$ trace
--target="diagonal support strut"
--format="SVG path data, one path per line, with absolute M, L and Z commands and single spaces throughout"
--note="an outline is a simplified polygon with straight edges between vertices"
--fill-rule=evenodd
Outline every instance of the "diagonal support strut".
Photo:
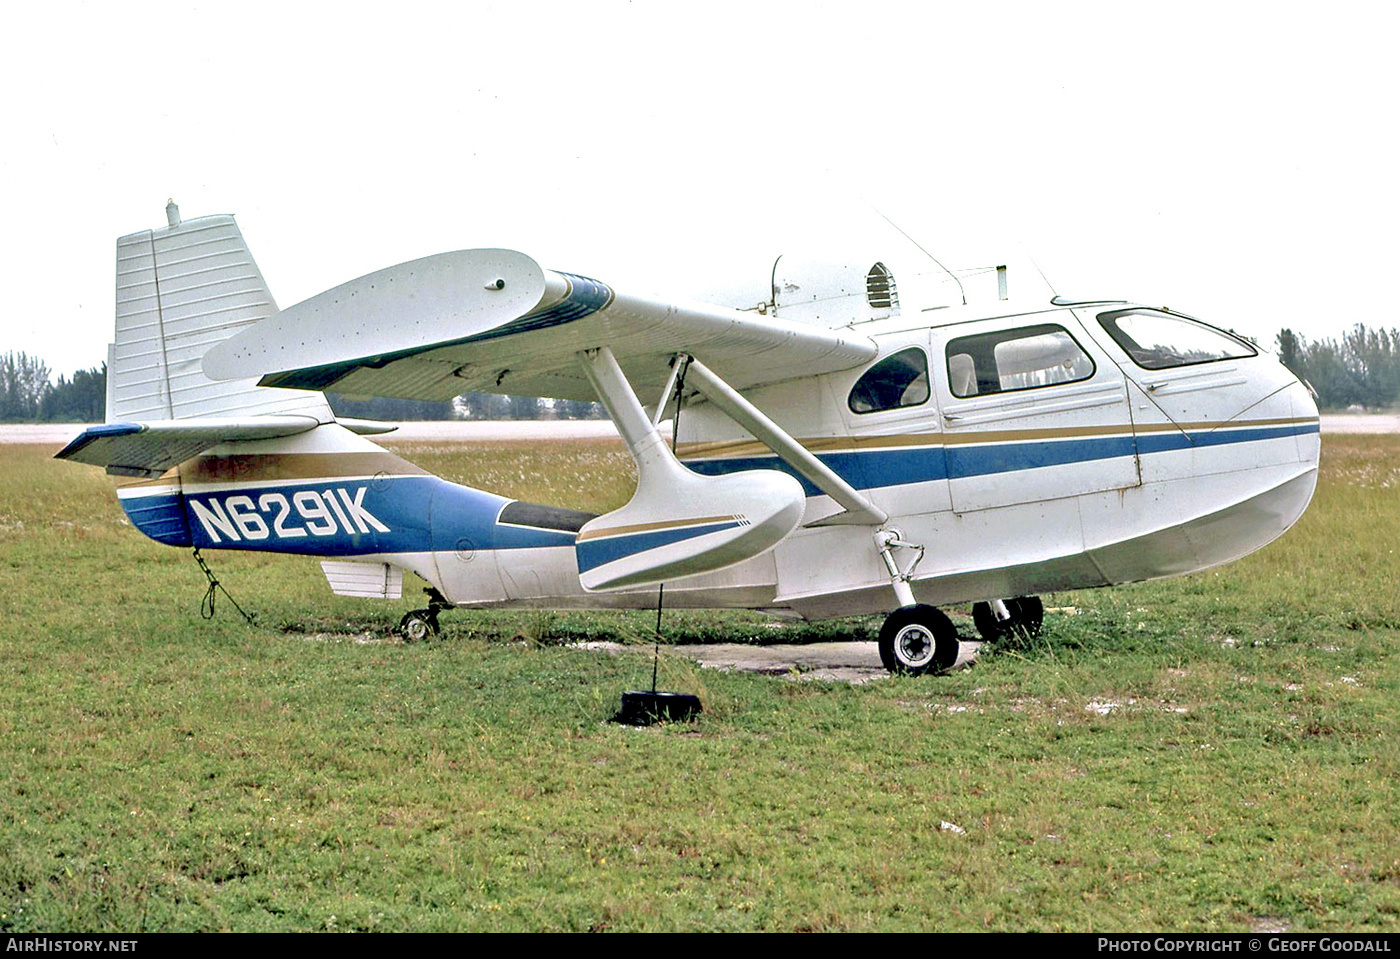
M 692 358 L 687 371 L 688 384 L 694 386 L 724 413 L 766 445 L 785 462 L 846 511 L 805 525 L 810 526 L 837 525 L 883 525 L 890 517 L 866 496 L 855 489 L 755 406 L 696 359 Z

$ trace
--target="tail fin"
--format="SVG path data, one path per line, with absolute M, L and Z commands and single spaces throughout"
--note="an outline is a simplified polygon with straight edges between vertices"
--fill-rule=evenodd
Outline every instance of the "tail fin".
M 204 352 L 243 328 L 277 312 L 277 307 L 231 215 L 213 216 L 182 223 L 173 202 L 167 209 L 170 226 L 124 236 L 117 241 L 116 319 L 115 342 L 108 349 L 106 425 L 89 428 L 60 452 L 57 457 L 102 466 L 118 476 L 156 477 L 186 459 L 219 444 L 297 435 L 336 420 L 323 395 L 319 392 L 258 387 L 255 379 L 212 381 L 202 371 Z
M 108 366 L 108 422 L 166 420 L 219 416 L 302 415 L 327 423 L 334 418 L 322 393 L 261 387 L 254 380 L 212 381 L 202 373 L 201 360 L 208 348 L 278 310 L 276 304 L 231 214 L 180 221 L 173 203 L 167 209 L 170 226 L 124 236 L 117 240 L 116 331 Z

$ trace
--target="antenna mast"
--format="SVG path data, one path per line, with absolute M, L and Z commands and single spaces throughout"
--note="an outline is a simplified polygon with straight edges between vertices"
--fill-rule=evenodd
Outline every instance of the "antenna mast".
M 962 305 L 967 305 L 966 293 L 962 283 L 955 273 L 935 257 L 897 224 L 872 204 L 866 201 L 872 210 L 903 236 L 954 280 L 959 289 Z

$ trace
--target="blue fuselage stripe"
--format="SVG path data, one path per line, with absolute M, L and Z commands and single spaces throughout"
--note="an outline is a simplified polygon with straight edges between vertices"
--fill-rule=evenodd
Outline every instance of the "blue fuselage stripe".
M 599 539 L 586 540 L 577 544 L 576 549 L 579 572 L 583 573 L 607 563 L 663 546 L 738 526 L 738 522 L 720 522 L 685 528 L 661 530 Z
M 1133 456 L 1135 439 L 1130 435 L 1108 437 L 978 446 L 956 446 L 946 448 L 950 477 L 957 479 L 1074 463 Z
M 1138 437 L 1138 446 L 1141 453 L 1151 453 L 1281 438 L 1300 435 L 1319 433 L 1318 423 L 1313 424 L 1234 430 L 1218 430 L 1206 432 L 1192 432 L 1189 437 L 1178 431 L 1168 433 L 1146 434 Z
M 1144 454 L 1266 440 L 1318 433 L 1317 423 L 1246 429 L 1221 429 L 1183 433 L 1179 431 L 1002 443 L 942 445 L 936 444 L 900 449 L 879 449 L 818 454 L 818 458 L 857 490 L 951 479 L 964 479 L 1046 467 L 1132 456 L 1135 449 Z M 689 460 L 684 465 L 703 475 L 720 475 L 752 469 L 776 469 L 798 478 L 808 496 L 820 495 L 820 489 L 775 455 Z
M 169 545 L 243 549 L 331 556 L 449 551 L 505 550 L 576 545 L 574 532 L 497 523 L 506 498 L 427 475 L 373 479 L 335 478 L 186 493 L 170 492 L 122 497 L 122 506 L 133 525 L 152 538 Z M 1143 455 L 1317 434 L 1316 423 L 1190 432 L 1189 436 L 1179 431 L 1002 443 L 942 445 L 825 453 L 818 457 L 855 488 L 866 489 L 975 477 L 1131 456 L 1135 448 Z M 576 547 L 581 571 L 645 551 L 734 526 L 731 522 L 588 540 Z M 776 469 L 797 477 L 809 497 L 821 492 L 784 462 L 772 455 L 690 461 L 686 465 L 701 474 L 720 475 L 751 469 Z
M 497 524 L 496 518 L 509 499 L 428 476 L 410 476 L 375 480 L 334 478 L 306 482 L 270 484 L 207 492 L 169 493 L 124 498 L 121 504 L 135 527 L 161 542 L 205 548 L 242 549 L 329 556 L 440 551 L 467 551 L 573 546 L 574 532 Z
M 167 545 L 186 547 L 194 545 L 186 519 L 185 510 L 178 494 L 163 495 L 121 500 L 121 504 L 131 524 L 150 538 Z

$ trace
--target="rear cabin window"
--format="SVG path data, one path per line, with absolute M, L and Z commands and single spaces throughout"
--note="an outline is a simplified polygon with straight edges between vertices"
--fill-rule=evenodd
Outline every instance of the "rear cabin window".
M 1228 359 L 1242 358 L 1257 355 L 1257 351 L 1246 342 L 1230 334 L 1194 320 L 1153 310 L 1133 309 L 1100 314 L 1098 318 L 1101 325 L 1138 366 L 1152 371 Z
M 927 401 L 930 394 L 926 355 L 922 349 L 910 348 L 893 354 L 878 362 L 863 374 L 853 387 L 848 398 L 848 407 L 857 414 L 869 413 L 920 405 Z
M 1047 324 L 957 338 L 948 343 L 946 350 L 950 388 L 954 396 L 962 398 L 1063 384 L 1091 378 L 1096 370 L 1093 361 L 1064 328 Z

